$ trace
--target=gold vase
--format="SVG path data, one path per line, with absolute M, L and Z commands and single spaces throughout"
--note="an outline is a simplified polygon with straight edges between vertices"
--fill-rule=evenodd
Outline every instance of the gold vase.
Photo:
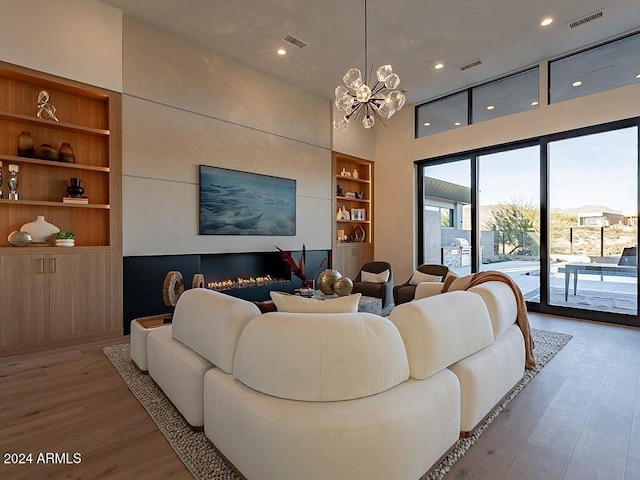
M 338 271 L 331 269 L 326 269 L 319 275 L 318 280 L 318 287 L 323 294 L 328 295 L 334 294 L 334 285 L 336 281 L 342 277 Z
M 353 284 L 352 280 L 348 277 L 340 277 L 334 284 L 333 289 L 337 295 L 341 297 L 348 296 L 351 292 L 353 288 Z

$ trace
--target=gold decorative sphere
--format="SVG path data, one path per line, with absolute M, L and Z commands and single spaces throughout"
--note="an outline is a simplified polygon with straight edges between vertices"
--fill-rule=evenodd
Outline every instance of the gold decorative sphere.
M 333 288 L 335 292 L 338 296 L 346 296 L 350 294 L 353 288 L 353 284 L 352 280 L 348 277 L 342 277 L 337 280 L 334 284 Z
M 342 277 L 338 271 L 331 269 L 326 269 L 319 275 L 318 280 L 318 287 L 324 295 L 329 295 L 334 294 L 334 285 L 336 281 Z

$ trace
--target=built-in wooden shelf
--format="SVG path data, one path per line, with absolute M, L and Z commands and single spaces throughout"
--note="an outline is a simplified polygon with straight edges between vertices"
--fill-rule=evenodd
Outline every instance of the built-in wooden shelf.
M 0 204 L 21 205 L 43 206 L 52 207 L 60 207 L 83 208 L 106 209 L 110 209 L 110 204 L 90 204 L 92 203 L 84 204 L 69 203 L 59 202 L 43 201 L 35 200 L 16 200 L 0 199 Z
M 36 116 L 31 116 L 19 114 L 16 114 L 4 111 L 0 111 L 0 119 L 5 120 L 39 126 L 48 128 L 77 133 L 106 137 L 110 136 L 110 131 L 106 130 L 60 122 L 56 122 L 52 120 L 47 120 L 41 119 Z
M 69 163 L 57 161 L 37 159 L 28 157 L 23 157 L 0 154 L 0 161 L 12 163 L 22 163 L 46 166 L 47 167 L 66 168 L 71 169 L 102 172 L 109 173 L 111 169 L 108 167 L 85 165 L 77 163 Z

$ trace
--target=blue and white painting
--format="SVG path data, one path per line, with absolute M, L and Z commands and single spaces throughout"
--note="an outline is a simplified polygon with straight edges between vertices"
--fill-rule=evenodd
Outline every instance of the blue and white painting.
M 275 236 L 292 236 L 296 234 L 296 180 L 276 177 L 209 166 L 200 165 L 200 235 L 252 235 Z

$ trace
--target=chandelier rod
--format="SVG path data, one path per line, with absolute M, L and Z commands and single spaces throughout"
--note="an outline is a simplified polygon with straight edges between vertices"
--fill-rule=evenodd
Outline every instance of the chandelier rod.
M 367 40 L 367 0 L 364 0 L 364 38 L 365 47 L 364 52 L 364 66 L 363 73 L 365 77 L 363 82 L 368 85 L 367 67 L 368 63 Z

